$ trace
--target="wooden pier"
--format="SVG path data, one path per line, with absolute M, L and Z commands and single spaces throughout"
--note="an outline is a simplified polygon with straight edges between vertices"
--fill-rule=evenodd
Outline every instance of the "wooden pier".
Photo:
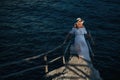
M 61 67 L 47 73 L 46 76 L 46 80 L 102 80 L 100 77 L 99 72 L 93 67 L 92 63 L 82 58 L 78 59 L 77 55 L 70 55 L 70 60 L 66 63 L 65 64 L 65 65 Z
M 39 55 L 34 56 L 23 59 L 18 61 L 14 61 L 10 63 L 7 63 L 0 65 L 0 72 L 1 70 L 0 76 L 0 80 L 25 80 L 30 78 L 32 80 L 102 80 L 98 71 L 93 67 L 92 62 L 86 60 L 82 58 L 78 59 L 77 55 L 75 54 L 70 53 L 71 41 L 66 45 L 64 44 L 60 45 L 52 50 L 49 51 L 41 54 Z M 39 73 L 37 74 L 33 74 L 37 72 Z M 54 54 L 55 57 L 51 56 Z M 28 66 L 23 66 L 26 64 Z M 36 78 L 34 77 L 37 76 Z M 31 75 L 30 73 L 31 71 Z
M 72 51 L 71 48 L 71 46 L 72 48 L 71 43 L 69 43 L 66 48 L 65 53 L 64 51 L 63 63 L 64 65 L 47 73 L 45 77 L 46 79 L 44 80 L 102 80 L 102 78 L 101 78 L 99 73 L 94 67 L 92 63 L 92 61 L 90 61 L 86 60 L 81 57 L 82 58 L 78 58 L 78 56 L 75 51 Z

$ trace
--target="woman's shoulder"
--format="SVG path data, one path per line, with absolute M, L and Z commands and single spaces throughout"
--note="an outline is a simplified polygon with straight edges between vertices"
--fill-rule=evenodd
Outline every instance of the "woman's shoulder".
M 77 28 L 76 27 L 72 27 L 72 30 L 76 30 Z

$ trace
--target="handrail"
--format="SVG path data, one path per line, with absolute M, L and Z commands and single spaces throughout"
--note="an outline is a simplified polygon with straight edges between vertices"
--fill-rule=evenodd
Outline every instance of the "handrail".
M 44 65 L 39 65 L 41 66 L 37 66 L 29 68 L 26 69 L 18 72 L 12 73 L 1 77 L 4 78 L 2 79 L 6 78 L 17 75 L 24 73 L 28 71 L 29 71 L 33 70 L 38 69 L 46 66 Z
M 87 44 L 91 54 L 91 56 L 94 56 L 94 54 L 92 49 L 88 40 L 86 40 Z
M 93 50 L 92 51 L 91 44 L 95 45 L 94 38 L 92 37 L 91 32 L 89 29 L 88 33 L 90 37 L 90 40 L 89 39 L 86 39 L 87 44 L 90 52 L 91 61 L 93 62 L 95 54 L 94 53 Z M 92 43 L 90 44 L 90 43 Z
M 62 47 L 64 44 L 62 44 L 53 49 L 39 55 L 27 58 L 24 59 L 19 61 L 15 61 L 11 63 L 5 64 L 1 66 L 0 67 L 7 66 L 13 64 L 19 63 L 24 61 L 28 61 L 29 60 L 38 58 L 42 56 L 44 56 L 44 61 L 47 63 L 44 65 L 42 65 L 29 68 L 22 70 L 18 72 L 12 73 L 2 76 L 3 79 L 6 78 L 17 75 L 21 74 L 28 71 L 38 69 L 44 67 L 45 69 L 45 73 L 49 72 L 48 71 L 48 64 L 49 64 L 63 57 L 61 56 L 56 58 L 50 61 L 47 61 L 47 54 L 49 54 L 58 49 Z
M 64 52 L 63 59 L 63 64 L 66 64 L 65 56 L 67 53 L 70 47 L 72 41 L 71 39 L 68 43 L 68 44 Z
M 62 47 L 64 44 L 62 44 L 53 49 L 43 53 L 42 54 L 30 57 L 17 61 L 14 61 L 10 63 L 7 63 L 0 65 L 0 67 L 2 67 L 14 64 L 20 63 L 26 61 L 33 60 L 31 59 L 36 59 L 42 56 L 50 53 Z

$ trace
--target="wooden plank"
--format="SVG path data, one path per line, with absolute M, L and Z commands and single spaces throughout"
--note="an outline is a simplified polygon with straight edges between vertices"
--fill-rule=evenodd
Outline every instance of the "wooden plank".
M 48 62 L 48 64 L 52 63 L 60 59 L 62 57 L 60 56 Z
M 88 62 L 82 58 L 81 57 L 79 60 L 77 56 L 73 56 L 68 62 L 69 63 L 61 67 L 56 69 L 49 72 L 48 72 L 46 76 L 48 76 L 45 78 L 50 79 L 48 78 L 52 77 L 52 80 L 58 80 L 56 79 L 63 80 L 74 80 L 72 79 L 77 80 L 79 80 L 77 79 L 82 80 L 102 80 L 100 76 L 99 75 L 99 74 L 96 69 L 95 70 L 91 63 Z

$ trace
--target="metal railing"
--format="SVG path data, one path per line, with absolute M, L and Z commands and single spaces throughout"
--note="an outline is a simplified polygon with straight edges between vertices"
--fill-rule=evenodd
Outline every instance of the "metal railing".
M 53 59 L 48 61 L 48 54 L 50 54 L 59 49 L 63 47 L 65 44 L 62 44 L 53 49 L 39 55 L 34 56 L 30 57 L 17 61 L 13 61 L 13 62 L 0 65 L 0 68 L 3 67 L 15 64 L 19 64 L 20 63 L 25 62 L 39 58 L 44 57 L 43 60 L 44 58 L 45 64 L 46 65 L 41 65 L 29 68 L 26 69 L 18 72 L 12 73 L 2 76 L 3 80 L 5 78 L 10 78 L 8 77 L 19 75 L 24 73 L 28 71 L 35 70 L 35 69 L 44 68 L 45 71 L 43 72 L 48 73 L 49 71 L 49 64 L 55 62 L 57 60 L 62 59 L 64 65 L 65 63 L 66 65 L 66 55 L 68 52 L 70 48 L 70 46 L 72 42 L 72 40 L 70 40 L 67 45 L 62 55 L 58 57 L 52 58 Z M 93 58 L 94 55 L 92 51 L 92 49 L 88 40 L 86 40 L 91 54 Z
M 18 61 L 14 61 L 10 63 L 7 63 L 0 65 L 0 68 L 7 66 L 13 65 L 14 64 L 18 64 L 24 62 L 25 62 L 39 58 L 44 57 L 45 65 L 41 65 L 30 68 L 28 68 L 24 70 L 18 72 L 12 73 L 2 76 L 3 80 L 5 78 L 10 78 L 8 77 L 19 75 L 31 70 L 33 70 L 41 68 L 45 68 L 45 72 L 46 74 L 49 70 L 48 67 L 50 63 L 52 63 L 57 60 L 61 58 L 61 59 L 64 59 L 64 54 L 61 55 L 61 56 L 53 58 L 52 60 L 48 61 L 48 56 L 47 58 L 48 54 L 49 54 L 49 55 L 53 52 L 63 47 L 65 44 L 62 44 L 53 49 L 39 55 L 34 56 L 23 59 Z M 65 63 L 64 60 L 63 61 L 63 65 Z

